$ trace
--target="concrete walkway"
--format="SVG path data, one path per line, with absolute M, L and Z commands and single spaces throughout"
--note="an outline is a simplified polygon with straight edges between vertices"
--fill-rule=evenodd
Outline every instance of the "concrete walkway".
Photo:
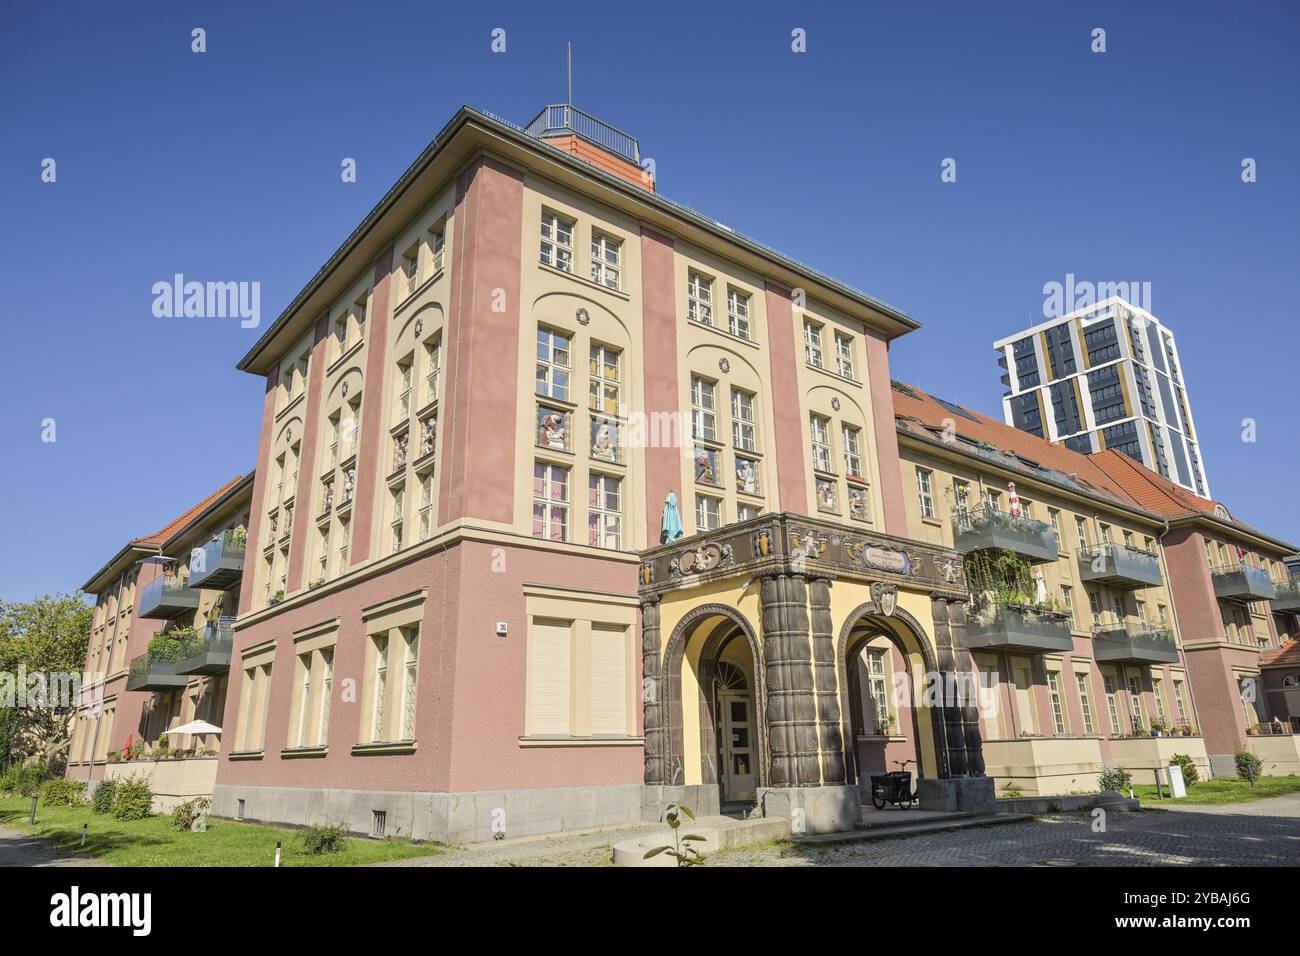
M 53 867 L 88 866 L 103 866 L 108 865 L 94 859 L 60 852 L 35 836 L 23 831 L 0 827 L 0 867 L 23 867 L 30 866 Z

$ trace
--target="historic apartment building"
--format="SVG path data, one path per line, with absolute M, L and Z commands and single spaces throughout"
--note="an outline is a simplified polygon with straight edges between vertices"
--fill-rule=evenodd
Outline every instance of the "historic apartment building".
M 653 818 L 673 798 L 705 813 L 760 804 L 768 815 L 803 810 L 809 831 L 848 829 L 860 818 L 864 775 L 913 759 L 923 807 L 988 808 L 995 788 L 1047 793 L 1089 789 L 1105 761 L 1155 767 L 1171 747 L 1204 757 L 1196 676 L 1180 640 L 1177 591 L 1159 546 L 1165 523 L 1090 459 L 890 381 L 889 347 L 918 324 L 904 314 L 663 197 L 640 165 L 636 140 L 569 106 L 557 106 L 523 129 L 467 107 L 459 112 L 239 363 L 266 384 L 255 473 L 109 564 L 86 587 L 105 602 L 120 576 L 185 575 L 197 601 L 165 628 L 203 627 L 235 615 L 227 671 L 208 653 L 204 670 L 169 669 L 176 645 L 151 642 L 159 620 L 123 604 L 144 684 L 116 685 L 119 712 L 94 752 L 84 749 L 91 708 L 79 727 L 73 774 L 137 739 L 224 707 L 211 787 L 217 815 L 295 824 L 330 819 L 359 831 L 465 841 Z M 195 583 L 195 548 L 247 538 L 238 577 Z M 202 791 L 189 773 L 169 787 L 174 798 Z M 1136 737 L 1160 722 L 1186 739 Z M 154 773 L 183 776 L 161 759 Z M 956 693 L 984 678 L 982 694 Z
M 1002 398 L 1006 423 L 1085 454 L 1114 448 L 1203 498 L 1210 495 L 1173 333 L 1146 310 L 1112 296 L 1094 305 L 1037 325 L 994 342 L 1007 391 Z

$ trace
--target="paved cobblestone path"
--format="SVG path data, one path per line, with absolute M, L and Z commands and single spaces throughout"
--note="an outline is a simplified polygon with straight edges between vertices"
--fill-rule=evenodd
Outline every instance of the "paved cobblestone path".
M 1092 818 L 1086 813 L 1058 814 L 1017 823 L 942 832 L 916 837 L 815 846 L 780 844 L 716 854 L 707 860 L 712 866 L 1300 866 L 1300 794 L 1242 804 L 1219 806 L 1186 806 L 1107 815 L 1105 832 L 1092 832 Z M 441 856 L 403 861 L 402 866 L 609 866 L 612 843 L 659 828 L 653 825 L 459 848 Z
M 18 867 L 31 866 L 54 867 L 77 866 L 102 866 L 101 862 L 72 854 L 65 854 L 26 832 L 13 829 L 0 827 L 0 867 Z

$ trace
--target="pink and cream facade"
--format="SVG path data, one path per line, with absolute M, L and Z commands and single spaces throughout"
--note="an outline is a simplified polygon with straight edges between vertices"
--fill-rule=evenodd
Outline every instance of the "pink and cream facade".
M 588 121 L 567 107 L 548 109 L 529 132 L 463 109 L 243 360 L 240 368 L 265 378 L 265 400 L 214 810 L 221 815 L 296 823 L 328 817 L 360 830 L 462 840 L 637 819 L 675 792 L 704 808 L 764 800 L 806 805 L 823 828 L 857 819 L 861 797 L 845 699 L 860 677 L 849 653 L 878 638 L 910 660 L 918 689 L 928 673 L 970 667 L 960 640 L 964 593 L 957 553 L 908 540 L 888 373 L 888 341 L 916 327 L 911 319 L 656 195 L 630 138 L 575 158 L 574 130 Z M 987 800 L 973 711 L 917 708 L 915 741 L 928 799 L 941 806 Z M 679 499 L 686 538 L 661 545 L 665 499 Z

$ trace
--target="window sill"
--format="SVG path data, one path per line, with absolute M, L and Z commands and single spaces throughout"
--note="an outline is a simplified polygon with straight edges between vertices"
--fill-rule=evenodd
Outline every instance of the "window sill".
M 588 289 L 596 289 L 611 295 L 624 301 L 630 301 L 630 295 L 620 289 L 612 288 L 585 278 L 574 272 L 561 269 L 544 262 L 538 261 L 538 267 L 544 272 L 569 279 Z
M 278 421 L 299 405 L 305 402 L 306 397 L 305 392 L 300 394 L 293 399 L 282 409 L 276 413 L 275 420 Z
M 925 524 L 937 527 L 943 527 L 943 522 L 936 518 L 926 517 L 923 516 L 921 520 Z
M 364 345 L 364 336 L 348 347 L 327 367 L 326 372 L 327 377 L 335 372 L 347 361 L 358 353 Z
M 644 746 L 644 737 L 620 737 L 616 736 L 604 737 L 599 736 L 591 737 L 564 737 L 524 736 L 519 738 L 520 747 L 623 747 Z
M 714 325 L 702 322 L 688 317 L 687 321 L 689 326 L 705 329 L 722 336 L 732 342 L 745 345 L 761 351 L 761 347 L 756 340 L 736 335 L 732 333 L 727 329 Z
M 828 367 L 815 365 L 805 359 L 805 364 L 806 368 L 812 371 L 829 377 L 838 383 L 863 387 L 863 383 L 859 380 L 843 376 L 833 369 Z
M 228 759 L 232 761 L 257 760 L 263 759 L 264 755 L 264 750 L 257 750 L 255 751 L 236 751 L 229 754 Z
M 352 745 L 350 753 L 354 756 L 391 755 L 402 755 L 416 753 L 417 743 L 413 740 L 407 741 L 398 741 L 359 743 Z
M 403 311 L 413 303 L 422 293 L 426 291 L 444 275 L 445 267 L 437 270 L 429 277 L 421 282 L 408 292 L 395 307 L 393 311 L 394 317 Z
M 284 748 L 280 751 L 280 759 L 312 758 L 323 757 L 327 755 L 328 750 L 327 746 L 320 746 Z

